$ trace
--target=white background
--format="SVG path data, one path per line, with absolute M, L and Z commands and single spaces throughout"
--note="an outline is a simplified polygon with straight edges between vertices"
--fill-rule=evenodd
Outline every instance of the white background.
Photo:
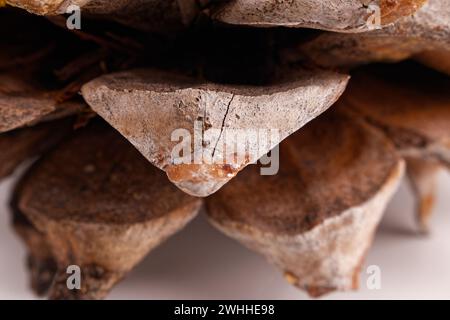
M 266 263 L 264 259 L 222 235 L 207 224 L 202 214 L 184 230 L 167 241 L 154 251 L 121 283 L 111 292 L 110 299 L 308 299 L 307 295 L 286 283 L 279 272 Z M 450 175 L 445 173 L 440 177 L 438 201 L 432 223 L 433 229 L 431 235 L 426 237 L 416 234 L 412 208 L 412 198 L 408 187 L 404 184 L 389 206 L 366 261 L 366 266 L 373 264 L 380 266 L 382 279 L 382 290 L 369 290 L 365 288 L 366 274 L 362 273 L 361 282 L 362 288 L 357 292 L 335 293 L 327 295 L 325 299 L 450 299 Z M 25 268 L 25 251 L 21 241 L 11 232 L 7 198 L 13 179 L 9 179 L 0 184 L 0 299 L 35 299 L 28 287 L 28 280 Z

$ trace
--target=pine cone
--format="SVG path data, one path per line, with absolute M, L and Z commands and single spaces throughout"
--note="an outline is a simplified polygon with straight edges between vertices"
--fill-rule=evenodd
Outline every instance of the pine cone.
M 450 12 L 446 0 L 391 0 L 369 1 L 305 0 L 280 1 L 270 0 L 134 0 L 6 0 L 0 11 L 0 179 L 8 176 L 30 159 L 10 198 L 14 229 L 27 247 L 32 290 L 53 299 L 101 299 L 156 246 L 184 227 L 203 209 L 214 227 L 261 254 L 282 271 L 288 282 L 316 297 L 331 291 L 357 289 L 360 270 L 384 210 L 406 173 L 416 195 L 418 230 L 428 232 L 434 200 L 436 172 L 450 166 Z M 78 266 L 83 277 L 79 288 L 68 288 L 67 267 Z M 66 20 L 75 4 L 81 11 L 81 29 L 67 29 Z

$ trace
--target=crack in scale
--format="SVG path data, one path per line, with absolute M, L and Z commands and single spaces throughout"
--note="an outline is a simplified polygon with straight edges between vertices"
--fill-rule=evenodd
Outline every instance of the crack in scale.
M 231 104 L 235 96 L 235 94 L 232 94 L 232 96 L 227 105 L 227 108 L 225 114 L 223 118 L 220 132 L 212 153 L 212 161 L 214 158 L 215 152 L 218 144 L 220 140 L 223 133 L 224 128 L 225 124 L 229 111 Z

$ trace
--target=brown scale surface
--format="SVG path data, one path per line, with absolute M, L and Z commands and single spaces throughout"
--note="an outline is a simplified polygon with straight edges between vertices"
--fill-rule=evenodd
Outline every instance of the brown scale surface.
M 182 206 L 191 203 L 196 200 L 180 191 L 168 181 L 163 172 L 153 166 L 128 142 L 112 128 L 102 123 L 96 123 L 81 130 L 61 147 L 47 155 L 33 167 L 25 179 L 20 201 L 21 207 L 28 211 L 42 213 L 55 220 L 66 219 L 80 222 L 129 224 L 141 222 L 157 218 Z
M 209 210 L 215 220 L 221 221 L 225 220 L 238 222 L 266 232 L 285 235 L 300 234 L 320 224 L 326 219 L 340 214 L 345 210 L 363 203 L 375 195 L 386 182 L 399 160 L 393 146 L 381 133 L 361 122 L 339 111 L 332 111 L 321 116 L 282 143 L 280 149 L 281 164 L 279 174 L 272 176 L 260 176 L 257 166 L 249 167 L 220 191 L 211 197 L 212 201 L 208 201 L 208 206 L 214 206 L 216 210 Z
M 18 129 L 8 132 L 0 134 L 0 178 L 4 178 L 12 173 L 18 165 L 30 158 L 45 152 L 58 143 L 72 131 L 73 119 L 65 119 L 57 121 L 43 123 L 33 127 Z
M 446 76 L 419 66 L 407 63 L 402 65 L 390 66 L 371 66 L 357 70 L 353 75 L 352 79 L 342 99 L 351 107 L 364 115 L 376 124 L 386 127 L 397 145 L 413 144 L 422 141 L 422 143 L 450 139 L 450 80 Z

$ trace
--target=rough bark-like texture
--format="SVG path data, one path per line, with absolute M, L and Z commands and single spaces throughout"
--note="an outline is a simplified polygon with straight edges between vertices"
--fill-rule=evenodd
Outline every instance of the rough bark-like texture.
M 190 23 L 198 13 L 198 9 L 195 0 L 88 0 L 7 0 L 7 4 L 23 8 L 33 13 L 44 15 L 53 15 L 65 13 L 68 7 L 72 5 L 78 5 L 81 9 L 82 15 L 86 14 L 91 17 L 110 19 L 131 27 L 146 31 L 166 32 L 179 30 Z
M 290 1 L 268 0 L 234 0 L 218 5 L 213 14 L 213 18 L 230 24 L 247 25 L 261 27 L 271 27 L 278 26 L 320 29 L 341 32 L 359 32 L 369 30 L 369 18 L 376 12 L 371 8 L 376 7 L 380 9 L 381 25 L 387 25 L 405 16 L 409 16 L 422 6 L 425 0 L 391 0 L 371 1 L 351 0 L 347 1 L 331 0 L 324 1 L 320 0 L 296 0 Z
M 54 284 L 50 291 L 50 299 L 96 299 L 103 298 L 113 286 L 153 248 L 180 229 L 197 214 L 201 201 L 182 193 L 166 180 L 164 174 L 150 164 L 122 137 L 113 129 L 105 124 L 94 123 L 87 127 L 79 130 L 71 139 L 39 160 L 24 177 L 18 199 L 19 208 L 40 232 L 45 235 L 58 266 Z M 81 290 L 68 290 L 66 283 L 67 278 L 66 269 L 69 265 L 78 265 L 81 269 Z
M 377 61 L 394 62 L 403 60 L 426 51 L 439 51 L 444 52 L 450 50 L 450 7 L 447 0 L 430 0 L 417 13 L 410 17 L 406 17 L 383 29 L 359 34 L 348 34 L 326 33 L 320 35 L 316 38 L 300 46 L 300 51 L 313 61 L 324 66 L 353 66 Z M 428 57 L 429 64 L 433 64 L 434 59 L 439 59 L 439 57 Z
M 278 174 L 273 176 L 260 176 L 257 168 L 251 167 L 246 169 L 233 181 L 207 200 L 208 213 L 213 225 L 250 248 L 259 252 L 285 272 L 288 281 L 315 296 L 337 289 L 342 290 L 357 288 L 358 272 L 365 254 L 371 243 L 373 234 L 388 201 L 395 190 L 402 175 L 404 166 L 390 141 L 379 131 L 361 121 L 339 112 L 333 111 L 325 114 L 310 123 L 300 131 L 282 143 L 280 153 L 282 157 Z
M 83 87 L 82 94 L 91 107 L 129 140 L 152 163 L 166 172 L 170 180 L 187 193 L 198 196 L 206 196 L 216 191 L 239 172 L 245 165 L 256 160 L 269 151 L 282 140 L 332 105 L 342 93 L 348 80 L 347 76 L 330 72 L 298 70 L 276 84 L 265 86 L 236 86 L 207 83 L 183 76 L 152 70 L 139 70 L 104 76 L 91 82 Z M 261 130 L 279 130 L 279 137 L 272 138 L 267 144 L 234 140 L 230 143 L 226 139 L 236 132 L 245 138 L 250 137 L 241 131 L 246 129 Z M 177 163 L 179 152 L 173 157 L 177 145 L 188 140 L 177 135 L 172 138 L 175 129 L 182 129 L 192 140 L 186 146 L 191 149 L 181 155 L 192 158 L 181 163 Z M 230 161 L 230 157 L 240 152 L 238 158 Z M 194 130 L 195 123 L 199 125 L 199 130 Z

